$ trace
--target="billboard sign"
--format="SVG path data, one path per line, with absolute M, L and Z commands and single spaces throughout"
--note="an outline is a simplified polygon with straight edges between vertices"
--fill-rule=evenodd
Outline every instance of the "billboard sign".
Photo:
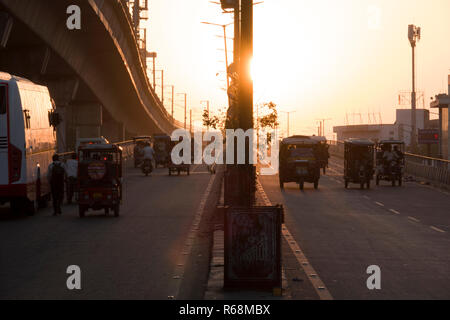
M 439 142 L 439 130 L 437 129 L 419 129 L 418 132 L 418 143 L 421 144 L 438 144 Z
M 268 207 L 231 207 L 227 209 L 225 221 L 225 287 L 228 288 L 281 288 L 281 227 L 283 219 L 283 206 L 270 206 Z

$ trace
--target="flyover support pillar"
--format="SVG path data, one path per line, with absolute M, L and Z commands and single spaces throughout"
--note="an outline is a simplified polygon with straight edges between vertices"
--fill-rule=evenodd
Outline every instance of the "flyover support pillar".
M 123 123 L 113 120 L 115 119 L 109 118 L 111 119 L 104 119 L 101 129 L 101 135 L 108 139 L 109 141 L 114 142 L 121 142 L 126 140 L 126 136 L 125 127 Z
M 79 138 L 97 138 L 101 136 L 101 127 L 103 122 L 102 111 L 102 106 L 97 103 L 81 103 L 74 105 L 72 105 L 73 109 L 73 115 L 75 131 L 75 140 Z

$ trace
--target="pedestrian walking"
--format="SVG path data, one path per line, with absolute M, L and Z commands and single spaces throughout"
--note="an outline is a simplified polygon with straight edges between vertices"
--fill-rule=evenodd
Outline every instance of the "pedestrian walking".
M 48 176 L 47 176 L 51 189 L 53 203 L 54 215 L 62 215 L 61 207 L 64 197 L 64 185 L 66 172 L 65 165 L 60 161 L 59 156 L 55 154 L 53 157 L 53 162 L 49 165 L 48 172 Z

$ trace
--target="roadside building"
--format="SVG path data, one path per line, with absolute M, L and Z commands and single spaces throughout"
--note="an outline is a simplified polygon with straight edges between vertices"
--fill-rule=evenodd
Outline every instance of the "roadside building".
M 449 115 L 450 97 L 450 74 L 448 77 L 448 94 L 440 94 L 435 96 L 435 100 L 431 102 L 430 107 L 439 109 L 439 152 L 442 158 L 450 160 L 450 140 L 449 131 L 450 119 Z

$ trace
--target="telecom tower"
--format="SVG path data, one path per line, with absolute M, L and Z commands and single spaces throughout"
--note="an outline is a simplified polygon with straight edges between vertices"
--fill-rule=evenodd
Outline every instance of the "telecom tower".
M 414 25 L 408 25 L 408 38 L 410 42 L 412 49 L 412 82 L 411 105 L 411 124 L 412 128 L 411 139 L 411 148 L 414 152 L 417 146 L 416 113 L 416 99 L 415 64 L 415 51 L 416 43 L 420 40 L 421 36 L 421 28 Z

